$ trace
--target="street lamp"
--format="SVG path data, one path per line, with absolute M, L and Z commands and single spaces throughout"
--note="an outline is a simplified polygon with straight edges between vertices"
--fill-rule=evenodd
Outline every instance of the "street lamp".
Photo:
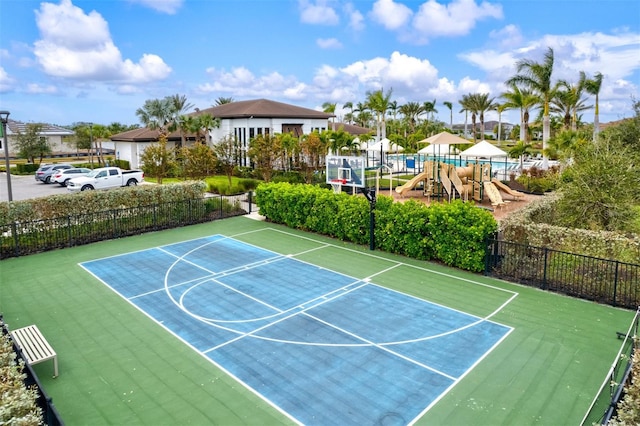
M 9 202 L 13 201 L 12 198 L 12 194 L 11 177 L 9 155 L 9 149 L 7 135 L 7 129 L 8 117 L 11 113 L 8 111 L 0 111 L 0 120 L 2 125 L 3 137 L 3 145 L 5 161 L 7 178 L 8 200 Z

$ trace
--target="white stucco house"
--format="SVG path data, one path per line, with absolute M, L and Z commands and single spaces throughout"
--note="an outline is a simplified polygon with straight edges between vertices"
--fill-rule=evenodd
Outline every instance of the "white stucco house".
M 211 131 L 209 140 L 214 144 L 228 136 L 234 137 L 239 143 L 241 151 L 240 166 L 249 166 L 250 162 L 247 154 L 250 140 L 260 134 L 268 135 L 272 134 L 293 132 L 294 135 L 299 136 L 325 130 L 330 126 L 329 119 L 335 115 L 315 110 L 265 99 L 238 101 L 201 110 L 197 109 L 189 115 L 209 114 L 220 121 L 220 127 Z M 103 142 L 103 148 L 113 149 L 117 158 L 129 161 L 132 168 L 140 168 L 140 156 L 146 147 L 156 142 L 158 137 L 158 131 L 146 129 L 136 129 L 112 136 L 110 142 Z M 181 138 L 179 132 L 174 132 L 168 136 L 168 143 L 171 148 L 180 142 Z M 194 143 L 195 139 L 192 134 L 187 136 L 187 145 Z
M 70 137 L 75 134 L 72 130 L 50 124 L 40 123 L 42 126 L 39 136 L 46 139 L 53 152 L 57 154 L 62 153 L 73 153 L 77 149 L 70 142 Z M 17 139 L 18 135 L 26 133 L 28 124 L 15 120 L 9 119 L 7 123 L 7 140 L 9 147 L 9 158 L 17 158 L 18 154 Z M 4 139 L 0 137 L 0 156 L 4 157 L 5 153 L 4 145 Z

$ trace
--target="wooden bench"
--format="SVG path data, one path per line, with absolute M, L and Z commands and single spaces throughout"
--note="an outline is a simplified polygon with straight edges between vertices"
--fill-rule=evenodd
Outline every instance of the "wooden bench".
M 31 325 L 10 332 L 12 338 L 27 360 L 30 365 L 40 363 L 52 359 L 54 364 L 54 378 L 58 376 L 58 362 L 56 353 L 44 337 L 36 325 Z

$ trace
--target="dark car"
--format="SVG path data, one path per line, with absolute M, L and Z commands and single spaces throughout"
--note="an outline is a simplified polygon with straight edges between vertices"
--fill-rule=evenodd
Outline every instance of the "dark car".
M 49 165 L 43 165 L 39 167 L 35 174 L 35 180 L 43 182 L 47 184 L 51 183 L 51 180 L 53 173 L 59 170 L 71 169 L 73 166 L 66 164 L 53 164 Z

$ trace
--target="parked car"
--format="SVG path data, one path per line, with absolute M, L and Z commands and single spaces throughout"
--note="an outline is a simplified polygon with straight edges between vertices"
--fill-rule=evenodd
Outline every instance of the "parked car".
M 99 189 L 108 189 L 126 186 L 134 186 L 144 181 L 144 173 L 140 170 L 122 170 L 117 167 L 104 167 L 95 169 L 85 176 L 74 178 L 67 183 L 67 189 L 72 192 Z
M 74 168 L 64 169 L 58 170 L 54 172 L 51 178 L 51 182 L 57 183 L 62 186 L 67 186 L 67 183 L 73 178 L 84 176 L 90 173 L 93 170 L 86 168 Z
M 35 174 L 35 180 L 43 182 L 47 184 L 51 183 L 51 180 L 53 173 L 59 170 L 64 170 L 73 168 L 73 166 L 68 164 L 51 164 L 49 165 L 41 165 L 38 169 Z

